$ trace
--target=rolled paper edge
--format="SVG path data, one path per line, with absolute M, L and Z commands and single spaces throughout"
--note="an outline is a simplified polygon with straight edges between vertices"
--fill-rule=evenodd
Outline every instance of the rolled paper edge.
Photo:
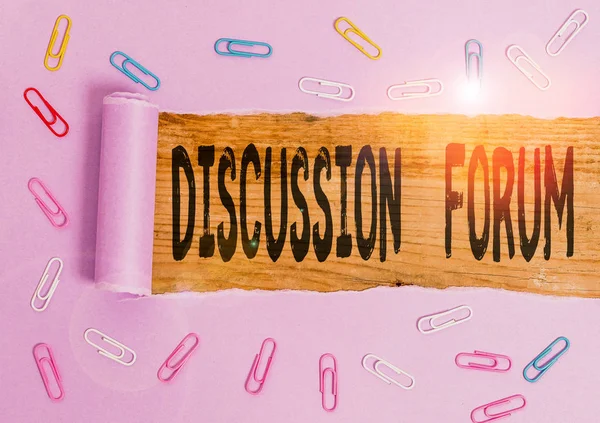
M 134 104 L 139 105 L 145 107 L 149 107 L 154 108 L 158 110 L 158 105 L 150 102 L 147 96 L 138 93 L 120 92 L 115 92 L 104 97 L 103 102 L 104 105 L 112 104 L 116 105 L 121 104 Z
M 132 272 L 117 272 L 111 271 L 111 263 L 104 258 L 106 254 L 105 249 L 98 246 L 105 240 L 101 233 L 104 220 L 99 217 L 104 207 L 100 207 L 103 200 L 103 167 L 107 165 L 102 163 L 104 143 L 104 106 L 131 106 L 147 108 L 156 110 L 156 117 L 158 121 L 158 105 L 151 103 L 145 95 L 125 92 L 116 92 L 103 97 L 103 106 L 102 135 L 98 203 L 98 214 L 96 242 L 95 284 L 96 288 L 117 293 L 126 293 L 141 296 L 151 296 L 152 274 L 152 243 L 149 247 L 150 251 L 149 269 L 136 269 Z M 152 160 L 152 166 L 155 170 L 158 135 L 158 127 L 156 127 L 156 142 L 154 146 L 154 154 Z M 152 179 L 153 192 L 155 190 L 155 173 Z M 138 281 L 135 285 L 127 284 L 132 281 Z M 153 230 L 153 212 L 152 215 L 152 226 L 149 230 Z M 110 173 L 110 169 L 104 169 L 104 172 Z M 152 212 L 154 209 L 154 202 L 152 202 Z M 102 269 L 98 270 L 100 262 Z M 140 208 L 145 206 L 140 204 Z

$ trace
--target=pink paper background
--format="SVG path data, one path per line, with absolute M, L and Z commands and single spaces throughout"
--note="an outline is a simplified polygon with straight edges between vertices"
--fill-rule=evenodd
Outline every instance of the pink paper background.
M 600 10 L 597 1 L 466 1 L 460 2 L 408 1 L 305 1 L 301 2 L 193 1 L 148 2 L 138 1 L 3 1 L 0 10 L 2 105 L 0 121 L 0 246 L 2 295 L 0 299 L 0 422 L 308 422 L 469 422 L 469 412 L 479 405 L 520 392 L 528 398 L 527 409 L 510 417 L 510 422 L 596 422 L 599 413 L 597 352 L 600 347 L 599 300 L 561 299 L 481 289 L 430 290 L 407 288 L 333 294 L 238 292 L 131 299 L 94 289 L 93 282 L 99 148 L 102 97 L 112 91 L 144 91 L 108 64 L 112 51 L 123 50 L 161 77 L 162 85 L 157 93 L 144 92 L 165 111 L 210 112 L 229 110 L 297 110 L 324 113 L 390 110 L 409 112 L 521 113 L 542 116 L 599 116 L 600 25 L 596 24 Z M 475 107 L 460 101 L 464 41 L 475 37 L 484 44 L 485 100 Z M 51 344 L 63 378 L 67 398 L 57 405 L 48 400 L 30 352 L 38 341 Z M 96 354 L 81 337 L 86 327 L 97 327 L 135 349 L 139 358 L 133 367 L 125 368 Z M 171 386 L 164 386 L 157 381 L 155 371 L 181 338 L 191 330 L 201 334 L 201 346 Z M 514 370 L 504 375 L 459 370 L 452 362 L 456 353 L 476 349 L 505 353 L 513 358 Z M 525 382 L 520 373 L 524 365 L 560 334 L 571 338 L 572 348 L 536 385 Z M 269 336 L 278 340 L 277 354 L 262 395 L 248 396 L 242 385 L 262 339 Z M 26 188 L 32 175 L 42 179 L 70 213 L 71 225 L 60 231 L 50 226 Z M 422 336 L 414 325 L 419 316 L 461 304 L 470 304 L 476 313 L 470 322 L 431 336 Z M 37 87 L 72 126 L 64 140 L 53 137 L 23 100 L 22 93 L 29 86 Z M 62 280 L 48 310 L 34 314 L 28 304 L 47 260 L 58 255 L 66 262 Z M 385 384 L 360 368 L 360 359 L 371 351 L 416 376 L 416 387 L 410 392 Z M 328 351 L 338 356 L 340 403 L 335 414 L 322 411 L 318 389 L 318 357 Z M 446 94 L 432 99 L 392 103 L 384 94 L 388 86 L 408 80 L 434 77 L 446 81 Z M 296 83 L 304 75 L 346 82 L 357 88 L 356 100 L 348 105 L 301 94 Z M 55 18 L 65 12 L 74 20 L 64 66 L 54 74 L 43 68 L 43 57 Z M 544 53 L 544 44 L 575 8 L 584 8 L 591 14 L 590 23 L 559 57 L 551 58 Z M 220 36 L 271 42 L 275 51 L 269 60 L 225 58 L 214 54 L 213 43 Z M 513 42 L 521 45 L 553 79 L 549 92 L 538 91 L 504 58 L 504 49 Z M 368 61 L 333 30 L 334 19 L 346 15 L 383 48 L 382 60 Z

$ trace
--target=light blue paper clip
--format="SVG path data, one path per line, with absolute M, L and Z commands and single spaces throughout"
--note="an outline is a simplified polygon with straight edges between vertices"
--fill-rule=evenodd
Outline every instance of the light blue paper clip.
M 160 79 L 154 74 L 148 70 L 136 61 L 124 53 L 120 51 L 115 51 L 110 57 L 110 63 L 116 68 L 135 82 L 142 84 L 146 88 L 152 91 L 156 91 L 160 86 Z M 153 88 L 147 84 L 129 70 L 127 69 L 126 64 L 130 62 L 133 66 L 146 75 L 150 76 L 156 80 L 156 84 Z M 120 66 L 114 62 L 114 58 L 119 55 L 124 57 L 125 59 Z
M 255 57 L 266 58 L 271 56 L 273 49 L 268 43 L 251 41 L 234 39 L 226 38 L 221 38 L 216 41 L 214 47 L 215 51 L 220 55 L 227 56 L 250 57 Z M 233 49 L 234 45 L 249 46 L 262 46 L 267 48 L 269 52 L 263 53 L 258 53 L 241 51 Z M 227 51 L 223 51 L 219 50 L 219 45 L 222 43 L 227 43 Z
M 565 354 L 570 347 L 570 342 L 565 336 L 561 336 L 554 341 L 536 357 L 524 368 L 523 373 L 525 380 L 532 383 L 538 381 L 557 361 L 561 356 Z M 553 356 L 549 361 L 542 365 L 538 363 L 545 358 L 551 351 L 553 347 L 561 341 L 565 341 L 565 347 Z M 532 367 L 539 372 L 537 375 L 532 378 L 527 375 L 527 371 Z
M 465 47 L 465 57 L 466 73 L 468 81 L 471 82 L 473 78 L 471 66 L 472 61 L 475 57 L 477 60 L 477 78 L 481 86 L 483 74 L 483 46 L 478 40 L 472 39 L 466 42 Z M 476 44 L 478 47 L 478 52 L 470 52 L 469 50 L 471 44 Z

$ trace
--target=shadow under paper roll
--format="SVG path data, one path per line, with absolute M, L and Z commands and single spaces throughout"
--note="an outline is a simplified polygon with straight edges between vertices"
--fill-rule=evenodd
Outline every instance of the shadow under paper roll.
M 146 97 L 140 94 L 124 93 L 114 93 L 105 97 L 103 101 L 102 132 L 99 181 L 95 271 L 95 281 L 99 287 L 118 292 L 126 292 L 139 295 L 150 295 L 152 284 L 152 264 L 157 145 L 158 135 L 158 106 L 149 102 Z

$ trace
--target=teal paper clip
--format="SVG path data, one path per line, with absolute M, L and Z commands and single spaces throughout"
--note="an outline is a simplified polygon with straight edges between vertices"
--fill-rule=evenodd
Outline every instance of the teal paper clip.
M 148 70 L 136 61 L 124 53 L 120 51 L 115 51 L 110 57 L 110 63 L 116 68 L 135 82 L 142 84 L 146 88 L 152 91 L 156 91 L 160 86 L 160 79 L 154 74 Z M 153 78 L 156 82 L 154 87 L 150 86 L 147 84 L 134 74 L 126 67 L 127 63 L 130 63 L 136 68 L 144 74 L 149 76 Z M 119 55 L 124 57 L 125 59 L 120 66 L 114 62 L 114 58 Z
M 251 41 L 234 39 L 226 38 L 220 38 L 215 42 L 214 48 L 217 54 L 225 56 L 252 57 L 266 58 L 271 56 L 273 49 L 268 43 Z M 233 48 L 235 45 L 244 46 L 250 46 L 248 47 L 259 46 L 266 47 L 269 51 L 265 53 L 259 53 L 236 50 Z M 219 45 L 222 43 L 226 43 L 227 50 L 223 51 L 219 50 Z
M 557 361 L 570 347 L 570 342 L 565 336 L 561 336 L 554 341 L 536 357 L 524 368 L 523 373 L 525 380 L 532 383 L 538 381 Z M 551 351 L 555 345 L 562 341 L 565 341 L 565 347 L 558 352 L 548 361 L 542 365 L 539 364 Z M 537 375 L 531 378 L 527 375 L 527 371 L 532 367 L 539 372 Z

